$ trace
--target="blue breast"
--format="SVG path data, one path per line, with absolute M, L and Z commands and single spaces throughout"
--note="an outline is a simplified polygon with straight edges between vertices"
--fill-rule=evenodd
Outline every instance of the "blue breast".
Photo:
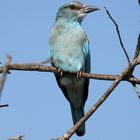
M 75 22 L 76 23 L 72 22 L 65 25 L 60 24 L 56 24 L 53 29 L 51 35 L 49 42 L 50 46 L 50 56 L 53 61 L 54 65 L 64 71 L 73 72 L 77 72 L 81 70 L 85 70 L 85 63 L 83 49 L 85 42 L 86 37 L 85 33 L 81 27 L 79 23 Z

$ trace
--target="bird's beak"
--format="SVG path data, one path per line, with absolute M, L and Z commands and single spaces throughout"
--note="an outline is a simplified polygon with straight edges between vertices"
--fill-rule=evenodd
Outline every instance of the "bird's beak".
M 92 6 L 84 6 L 83 9 L 84 12 L 87 13 L 93 12 L 97 10 L 101 10 L 99 8 Z

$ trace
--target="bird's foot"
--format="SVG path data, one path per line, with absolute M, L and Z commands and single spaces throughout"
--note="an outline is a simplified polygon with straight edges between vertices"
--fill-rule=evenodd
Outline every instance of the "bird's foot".
M 82 73 L 84 72 L 80 71 L 76 73 L 78 74 L 76 76 L 77 80 L 82 77 Z
M 63 75 L 63 72 L 59 67 L 58 71 L 58 75 L 61 76 Z

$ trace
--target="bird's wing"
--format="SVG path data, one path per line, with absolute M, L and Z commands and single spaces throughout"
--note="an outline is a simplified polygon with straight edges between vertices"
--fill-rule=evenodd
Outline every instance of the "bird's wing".
M 88 74 L 90 71 L 90 56 L 89 43 L 88 39 L 87 38 L 83 47 L 83 51 L 85 59 L 86 64 L 85 65 L 85 70 Z
M 61 84 L 60 79 L 60 75 L 56 74 L 55 75 L 55 76 L 57 83 L 61 89 L 64 95 L 69 102 L 69 98 L 67 92 L 66 87 Z M 54 66 L 55 67 L 53 63 L 51 63 L 53 67 Z
M 90 68 L 91 70 L 90 66 L 91 68 L 90 63 L 90 56 L 89 43 L 88 39 L 87 38 L 83 47 L 83 51 L 85 59 L 85 72 L 90 73 Z M 84 100 L 84 105 L 86 101 L 88 96 L 88 90 L 89 82 L 89 78 L 85 78 L 84 91 L 84 98 L 83 96 Z
M 64 95 L 69 102 L 69 98 L 67 92 L 66 87 L 61 84 L 60 80 L 60 76 L 56 75 L 55 76 L 57 83 L 61 89 Z

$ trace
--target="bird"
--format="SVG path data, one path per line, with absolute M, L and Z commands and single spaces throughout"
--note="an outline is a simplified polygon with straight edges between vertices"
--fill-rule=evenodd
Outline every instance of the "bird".
M 56 17 L 55 23 L 52 28 L 50 35 L 49 42 L 49 54 L 52 66 L 56 67 L 60 73 L 61 74 L 55 74 L 55 77 L 58 85 L 66 98 L 70 104 L 71 111 L 73 120 L 73 123 L 76 124 L 84 115 L 84 107 L 88 96 L 89 80 L 88 78 L 84 78 L 80 77 L 80 72 L 85 72 L 90 73 L 91 65 L 90 58 L 90 54 L 89 43 L 87 35 L 81 25 L 81 23 L 87 14 L 93 12 L 100 9 L 94 6 L 88 6 L 77 0 L 73 0 L 61 6 L 58 10 Z M 85 124 L 82 124 L 75 133 L 79 136 L 83 136 L 85 133 Z M 63 75 L 63 72 L 73 73 L 77 73 L 77 76 L 71 75 L 73 76 Z

